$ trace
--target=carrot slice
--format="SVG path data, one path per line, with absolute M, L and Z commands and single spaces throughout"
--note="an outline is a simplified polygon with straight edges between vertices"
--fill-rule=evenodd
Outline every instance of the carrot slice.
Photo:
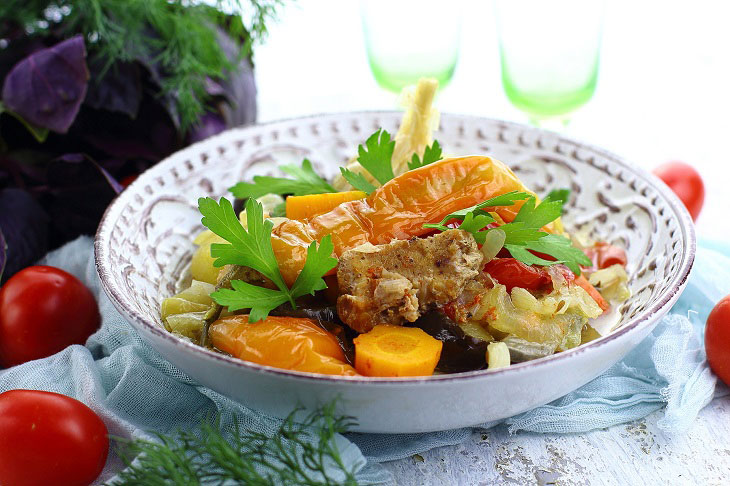
M 360 335 L 353 340 L 355 347 L 355 367 L 358 372 L 367 376 L 385 376 L 389 377 L 410 376 L 425 376 L 432 375 L 440 357 L 443 343 L 429 335 L 419 328 L 410 328 L 383 324 L 374 327 L 370 332 Z

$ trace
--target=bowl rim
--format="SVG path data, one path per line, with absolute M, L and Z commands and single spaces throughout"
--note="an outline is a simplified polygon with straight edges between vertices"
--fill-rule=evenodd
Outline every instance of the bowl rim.
M 654 304 L 629 320 L 621 327 L 604 336 L 566 351 L 502 368 L 418 377 L 379 377 L 330 375 L 282 369 L 250 362 L 215 352 L 175 336 L 125 304 L 124 298 L 109 280 L 110 271 L 106 249 L 103 243 L 110 243 L 108 236 L 116 220 L 111 218 L 124 197 L 124 191 L 117 196 L 105 210 L 94 237 L 94 259 L 101 286 L 113 304 L 129 323 L 173 344 L 182 352 L 189 351 L 201 358 L 249 371 L 286 378 L 339 384 L 352 383 L 378 385 L 432 384 L 448 382 L 473 381 L 487 376 L 522 373 L 534 368 L 568 359 L 605 345 L 629 333 L 637 332 L 653 322 L 652 318 L 659 313 L 662 317 L 678 299 L 686 284 L 695 259 L 696 239 L 694 224 L 685 206 L 673 192 L 659 178 L 641 168 L 631 165 L 625 159 L 610 151 L 559 133 L 515 122 L 485 117 L 452 113 L 441 113 L 441 119 L 466 120 L 496 125 L 502 128 L 522 130 L 555 137 L 558 143 L 567 143 L 590 151 L 605 158 L 641 179 L 664 197 L 677 217 L 686 247 L 684 258 L 678 271 L 673 277 L 674 283 Z M 368 116 L 402 116 L 402 112 L 395 110 L 361 110 L 357 111 L 322 113 L 286 118 L 229 129 L 172 153 L 142 173 L 129 187 L 142 184 L 146 174 L 173 162 L 183 153 L 205 145 L 214 145 L 218 139 L 226 138 L 233 132 L 245 132 L 291 122 L 345 116 L 353 117 Z

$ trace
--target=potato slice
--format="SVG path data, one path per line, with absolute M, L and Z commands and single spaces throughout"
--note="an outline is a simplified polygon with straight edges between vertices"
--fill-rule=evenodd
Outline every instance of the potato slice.
M 214 259 L 210 253 L 211 244 L 216 243 L 225 243 L 225 240 L 207 229 L 199 235 L 194 241 L 195 245 L 199 245 L 192 258 L 191 265 L 191 273 L 194 280 L 205 282 L 211 284 L 216 283 L 220 268 L 213 266 Z
M 193 280 L 190 287 L 184 290 L 175 296 L 176 297 L 208 306 L 213 303 L 210 295 L 215 289 L 214 285 L 209 283 Z

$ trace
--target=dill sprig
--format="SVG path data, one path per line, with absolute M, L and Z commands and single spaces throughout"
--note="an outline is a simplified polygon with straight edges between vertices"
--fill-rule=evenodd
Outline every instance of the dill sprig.
M 277 433 L 270 437 L 263 433 L 240 429 L 236 423 L 230 439 L 226 439 L 221 432 L 220 419 L 203 422 L 198 433 L 182 430 L 172 435 L 157 435 L 157 442 L 143 440 L 121 441 L 120 454 L 128 466 L 110 483 L 116 486 L 135 485 L 222 485 L 226 484 L 267 485 L 297 485 L 316 486 L 357 485 L 355 471 L 349 470 L 342 460 L 336 442 L 336 436 L 349 431 L 354 424 L 352 418 L 336 415 L 334 401 L 301 419 L 302 409 L 296 409 L 283 422 Z
M 159 77 L 161 96 L 174 96 L 182 130 L 190 128 L 204 111 L 208 95 L 205 88 L 206 77 L 221 79 L 234 68 L 242 57 L 250 57 L 253 43 L 261 41 L 267 34 L 266 22 L 274 17 L 283 0 L 218 0 L 206 3 L 182 0 L 5 0 L 0 3 L 0 39 L 17 37 L 17 30 L 21 29 L 26 35 L 41 37 L 68 37 L 81 32 L 84 36 L 89 56 L 103 61 L 102 74 L 115 63 L 137 61 L 156 71 L 154 75 Z M 242 45 L 237 59 L 225 52 L 218 41 L 219 31 L 226 33 Z

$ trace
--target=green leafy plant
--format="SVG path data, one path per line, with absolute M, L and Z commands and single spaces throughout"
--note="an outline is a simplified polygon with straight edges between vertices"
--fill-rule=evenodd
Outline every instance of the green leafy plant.
M 451 229 L 445 225 L 450 221 L 461 220 L 459 228 L 472 233 L 478 243 L 483 244 L 489 232 L 497 229 L 505 234 L 504 247 L 516 259 L 530 265 L 545 265 L 564 264 L 577 275 L 581 274 L 580 265 L 590 266 L 592 262 L 581 250 L 573 246 L 571 241 L 564 236 L 545 232 L 542 228 L 560 217 L 569 195 L 568 189 L 552 191 L 538 206 L 534 196 L 524 192 L 514 191 L 492 198 L 477 205 L 449 214 L 439 223 L 423 225 L 424 227 L 444 231 Z M 512 222 L 495 227 L 486 228 L 497 221 L 489 213 L 488 208 L 513 205 L 518 201 L 525 201 Z M 551 260 L 540 257 L 536 253 L 547 255 L 555 259 Z
M 0 5 L 0 201 L 12 203 L 13 211 L 0 211 L 0 232 L 5 243 L 0 245 L 0 262 L 7 261 L 3 280 L 36 261 L 49 251 L 82 234 L 93 234 L 107 206 L 120 191 L 146 169 L 179 149 L 231 127 L 253 123 L 256 119 L 256 85 L 253 70 L 253 46 L 265 38 L 267 27 L 284 0 L 1 0 Z
M 435 139 L 431 146 L 427 146 L 424 151 L 423 160 L 421 160 L 417 153 L 413 154 L 411 161 L 408 162 L 408 166 L 409 170 L 413 170 L 425 166 L 442 159 L 442 150 L 438 142 Z
M 379 129 L 367 139 L 365 145 L 358 145 L 358 163 L 382 185 L 395 178 L 392 166 L 392 158 L 396 142 L 392 140 L 390 135 L 385 129 Z M 423 161 L 417 154 L 413 154 L 412 160 L 408 164 L 409 170 L 419 168 L 442 159 L 441 147 L 436 140 L 432 145 L 426 148 L 424 152 Z M 356 189 L 371 194 L 376 188 L 363 174 L 344 168 L 340 168 L 343 177 Z
M 245 182 L 240 182 L 228 189 L 235 197 L 243 199 L 248 198 L 257 198 L 269 194 L 292 194 L 296 196 L 325 193 L 337 191 L 330 184 L 315 172 L 309 160 L 304 158 L 301 167 L 286 165 L 280 166 L 281 170 L 294 178 L 287 178 L 268 176 L 254 176 L 253 183 Z
M 162 89 L 161 94 L 174 96 L 181 123 L 185 126 L 191 126 L 205 110 L 205 102 L 209 97 L 206 87 L 206 78 L 222 78 L 227 70 L 233 69 L 240 58 L 251 54 L 252 43 L 263 38 L 267 32 L 266 21 L 275 14 L 282 0 L 241 0 L 204 2 L 194 2 L 158 0 L 7 0 L 0 3 L 0 17 L 6 24 L 18 26 L 36 37 L 55 36 L 64 32 L 81 33 L 87 42 L 89 52 L 103 77 L 115 63 L 140 61 L 148 67 L 159 80 Z M 219 43 L 217 27 L 233 38 L 242 40 L 243 47 L 233 59 Z M 246 13 L 245 21 L 240 12 Z
M 312 486 L 357 485 L 355 471 L 347 468 L 343 462 L 336 444 L 336 435 L 348 432 L 355 424 L 351 418 L 336 415 L 334 402 L 302 418 L 298 418 L 302 411 L 296 410 L 286 418 L 276 434 L 270 437 L 263 433 L 235 428 L 228 441 L 222 434 L 219 421 L 204 421 L 199 431 L 182 430 L 172 435 L 157 435 L 157 441 L 136 440 L 131 442 L 120 440 L 120 454 L 128 465 L 111 484 L 118 486 L 145 485 L 209 485 L 242 484 L 249 486 L 279 485 L 290 486 L 308 485 Z
M 292 177 L 254 176 L 253 182 L 240 182 L 230 188 L 231 193 L 238 198 L 257 198 L 267 194 L 292 195 L 298 196 L 333 192 L 337 192 L 329 183 L 315 172 L 309 160 L 304 159 L 301 166 L 289 165 L 280 166 L 281 170 Z M 368 138 L 365 144 L 358 147 L 358 161 L 379 183 L 384 184 L 395 177 L 392 167 L 392 159 L 395 143 L 388 132 L 383 129 L 379 129 Z M 439 142 L 435 141 L 432 145 L 425 148 L 423 160 L 417 154 L 413 154 L 412 160 L 407 164 L 410 170 L 422 167 L 442 159 L 442 151 Z M 342 175 L 354 188 L 370 194 L 376 187 L 361 173 L 341 168 Z M 283 215 L 283 208 L 278 208 L 273 212 L 277 215 Z
M 365 145 L 359 145 L 358 150 L 358 161 L 362 167 L 366 169 L 379 183 L 384 184 L 394 178 L 392 166 L 392 157 L 395 146 L 395 142 L 391 140 L 390 133 L 380 128 L 367 139 Z M 340 168 L 341 172 L 344 178 L 354 187 L 369 194 L 376 188 L 370 183 L 360 174 L 356 174 L 348 169 Z
M 211 245 L 211 254 L 215 259 L 214 266 L 219 267 L 230 264 L 252 268 L 274 283 L 277 289 L 272 289 L 256 286 L 240 280 L 231 280 L 232 289 L 218 289 L 210 295 L 219 305 L 226 306 L 232 311 L 250 309 L 249 323 L 265 319 L 271 311 L 287 301 L 296 309 L 295 299 L 328 288 L 322 277 L 337 264 L 337 259 L 332 256 L 334 248 L 330 235 L 325 236 L 319 244 L 312 242 L 308 248 L 305 265 L 290 289 L 281 275 L 271 243 L 272 222 L 263 218 L 263 206 L 253 198 L 248 199 L 245 206 L 247 221 L 246 229 L 235 215 L 231 202 L 222 197 L 219 203 L 210 198 L 200 198 L 198 202 L 203 224 L 229 243 Z

